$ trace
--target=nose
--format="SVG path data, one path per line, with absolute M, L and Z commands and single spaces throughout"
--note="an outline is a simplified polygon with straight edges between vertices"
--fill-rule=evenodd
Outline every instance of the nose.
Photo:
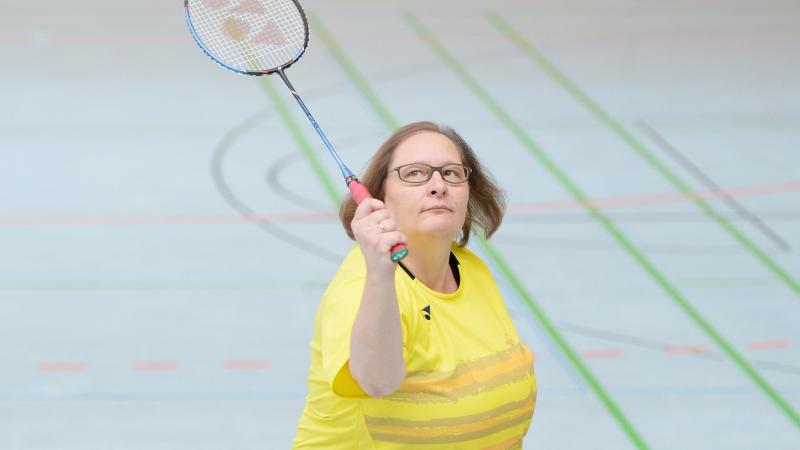
M 430 195 L 437 197 L 444 197 L 447 193 L 447 183 L 443 179 L 442 175 L 439 171 L 435 171 L 432 176 L 428 183 L 428 187 Z

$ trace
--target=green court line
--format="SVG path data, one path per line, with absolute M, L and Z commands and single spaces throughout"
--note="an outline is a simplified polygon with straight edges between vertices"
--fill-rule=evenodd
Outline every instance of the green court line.
M 562 72 L 537 49 L 500 17 L 490 12 L 487 19 L 503 34 L 517 45 L 523 53 L 540 66 L 540 68 L 572 95 L 580 103 L 590 111 L 598 119 L 613 131 L 623 141 L 680 191 L 687 194 L 691 193 L 690 187 L 665 165 L 624 127 Z M 694 204 L 712 218 L 736 240 L 748 250 L 796 293 L 800 295 L 800 283 L 795 279 L 723 216 L 713 209 L 711 205 L 703 199 L 695 197 Z
M 370 86 L 366 80 L 344 54 L 332 36 L 316 16 L 311 15 L 311 26 L 316 28 L 317 33 L 330 52 L 345 72 L 355 84 L 384 123 L 392 130 L 399 128 L 399 123 L 389 111 Z
M 578 355 L 561 335 L 555 326 L 525 287 L 491 243 L 482 236 L 476 233 L 478 241 L 500 270 L 516 292 L 520 296 L 548 334 L 570 361 L 624 431 L 639 449 L 647 449 L 648 446 L 607 392 Z M 355 67 L 321 24 L 318 18 L 314 18 L 317 30 L 324 30 L 322 38 L 328 49 L 343 69 L 351 78 L 363 95 L 367 97 L 386 126 L 390 131 L 398 128 L 398 122 Z
M 619 229 L 595 207 L 562 170 L 555 165 L 545 153 L 522 128 L 436 39 L 414 15 L 407 13 L 405 16 L 408 23 L 440 58 L 457 76 L 514 135 L 564 187 L 572 193 L 576 200 L 582 201 L 590 213 L 618 242 L 666 292 L 673 300 L 737 365 L 776 405 L 800 429 L 800 416 L 746 361 L 689 303 L 655 267 L 623 234 Z
M 186 291 L 209 290 L 273 290 L 296 289 L 324 289 L 326 285 L 325 281 L 279 280 L 220 280 L 216 281 L 210 280 L 23 280 L 13 280 L 11 281 L 0 281 L 0 291 Z
M 292 116 L 286 104 L 283 99 L 272 85 L 270 80 L 265 76 L 260 76 L 258 80 L 274 106 L 284 124 L 289 130 L 293 138 L 307 161 L 315 173 L 332 202 L 337 205 L 340 201 L 340 197 L 336 188 L 333 182 L 324 169 L 319 159 L 314 152 L 312 147 L 303 133 L 299 125 Z

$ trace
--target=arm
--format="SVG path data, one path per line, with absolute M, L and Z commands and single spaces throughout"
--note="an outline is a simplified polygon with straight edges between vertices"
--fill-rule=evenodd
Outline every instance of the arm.
M 392 393 L 400 386 L 405 377 L 405 362 L 403 358 L 403 351 L 401 321 L 395 290 L 394 276 L 396 265 L 387 256 L 389 249 L 396 244 L 405 242 L 405 237 L 396 229 L 396 225 L 380 200 L 371 199 L 363 201 L 356 211 L 352 224 L 352 229 L 364 256 L 367 267 L 365 286 L 359 309 L 354 322 L 351 335 L 349 368 L 352 375 L 367 395 L 374 397 L 382 397 Z M 385 232 L 378 227 L 379 223 L 383 225 Z

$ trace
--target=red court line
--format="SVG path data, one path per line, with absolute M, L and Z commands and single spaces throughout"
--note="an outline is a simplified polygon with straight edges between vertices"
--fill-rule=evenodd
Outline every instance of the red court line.
M 339 217 L 333 212 L 312 212 L 310 213 L 284 213 L 243 215 L 227 213 L 213 214 L 74 214 L 48 215 L 8 216 L 0 216 L 0 225 L 150 225 L 173 224 L 240 224 L 256 222 L 291 223 L 304 223 L 325 222 L 333 220 Z
M 754 350 L 773 349 L 784 349 L 790 347 L 790 342 L 787 340 L 770 340 L 768 341 L 758 341 L 750 342 L 748 345 L 749 348 Z
M 586 350 L 580 353 L 585 358 L 614 358 L 622 356 L 624 352 L 622 349 L 594 349 L 590 350 Z
M 173 361 L 141 361 L 133 364 L 131 368 L 137 371 L 175 371 L 178 367 L 178 363 Z
M 338 216 L 333 212 L 272 213 L 244 215 L 225 213 L 209 214 L 76 214 L 38 215 L 0 215 L 0 225 L 18 226 L 23 225 L 152 225 L 175 224 L 239 224 L 256 222 L 287 223 L 316 223 L 337 220 Z M 700 199 L 706 200 L 727 197 L 745 197 L 794 192 L 800 192 L 800 180 L 787 182 L 684 193 L 671 193 L 640 196 L 596 198 L 583 201 L 568 201 L 533 203 L 519 203 L 510 205 L 508 211 L 515 214 L 579 210 L 592 206 L 607 209 L 664 204 L 685 203 Z
M 692 345 L 688 346 L 669 346 L 664 348 L 664 352 L 670 354 L 688 354 L 705 353 L 709 350 L 705 347 L 700 345 Z
M 33 41 L 33 39 L 31 35 L 27 33 L 4 33 L 0 32 L 0 44 L 27 44 Z
M 722 32 L 708 33 L 691 31 L 678 34 L 657 32 L 607 33 L 589 33 L 577 34 L 569 32 L 560 33 L 532 34 L 531 39 L 542 45 L 576 44 L 583 45 L 636 44 L 671 44 L 686 45 L 709 44 L 750 44 L 793 43 L 800 40 L 800 34 L 793 30 L 758 30 L 751 33 Z M 62 32 L 49 30 L 38 36 L 26 31 L 0 33 L 0 44 L 30 44 L 43 39 L 50 45 L 101 44 L 99 45 L 142 43 L 150 44 L 185 43 L 185 36 L 180 33 L 130 33 L 126 27 L 116 32 L 90 32 L 78 31 Z M 360 33 L 344 30 L 336 38 L 342 42 L 350 42 L 356 45 L 365 43 L 391 45 L 407 45 L 408 39 L 405 34 L 389 33 L 379 35 Z M 485 32 L 464 33 L 460 32 L 449 32 L 444 34 L 451 43 L 458 44 L 472 43 L 474 44 L 499 42 L 496 34 Z
M 44 372 L 81 372 L 87 370 L 88 366 L 85 362 L 45 362 L 38 365 L 38 370 Z M 226 370 L 265 370 L 271 368 L 271 360 L 226 360 L 223 365 Z M 134 371 L 175 371 L 180 367 L 177 361 L 137 361 L 130 367 Z M 590 349 L 582 351 L 581 355 L 585 358 L 618 358 L 624 356 L 624 349 Z M 709 349 L 702 345 L 688 345 L 684 346 L 668 346 L 664 348 L 664 352 L 671 355 L 708 353 Z M 782 339 L 762 341 L 753 341 L 748 344 L 749 348 L 753 350 L 776 349 L 790 348 L 790 341 Z
M 686 193 L 670 193 L 641 196 L 619 197 L 610 197 L 594 199 L 589 199 L 585 201 L 572 201 L 537 203 L 522 203 L 510 205 L 509 212 L 519 213 L 551 211 L 578 210 L 591 206 L 604 209 L 663 204 L 686 203 L 699 199 L 706 200 L 730 197 L 742 197 L 757 196 L 780 193 L 796 192 L 800 191 L 800 181 L 785 182 L 734 188 L 697 191 Z
M 82 362 L 46 362 L 38 364 L 38 370 L 45 372 L 79 372 L 87 370 L 87 364 Z
M 225 368 L 233 370 L 242 369 L 269 369 L 271 365 L 270 361 L 264 360 L 231 360 L 225 362 Z

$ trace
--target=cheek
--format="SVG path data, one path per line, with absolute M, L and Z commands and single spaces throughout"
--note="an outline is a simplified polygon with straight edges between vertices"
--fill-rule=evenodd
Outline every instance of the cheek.
M 459 199 L 459 205 L 465 216 L 467 211 L 470 196 L 469 195 L 469 191 L 467 190 Z
M 385 191 L 384 202 L 393 219 L 399 223 L 403 221 L 401 220 L 408 215 L 409 200 L 403 192 L 399 190 L 390 188 Z

